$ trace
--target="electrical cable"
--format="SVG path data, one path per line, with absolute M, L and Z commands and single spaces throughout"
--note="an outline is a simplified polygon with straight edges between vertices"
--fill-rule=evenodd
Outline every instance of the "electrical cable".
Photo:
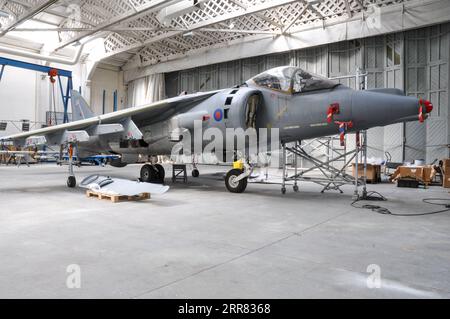
M 389 209 L 382 206 L 370 204 L 365 204 L 360 206 L 355 204 L 361 201 L 387 201 L 387 198 L 377 192 L 373 191 L 368 193 L 367 192 L 367 196 L 357 199 L 351 203 L 351 207 L 362 209 L 367 209 L 379 214 L 385 215 L 389 215 L 401 217 L 408 217 L 425 216 L 438 214 L 450 212 L 450 199 L 436 198 L 426 198 L 422 200 L 424 203 L 437 206 L 445 208 L 437 211 L 412 214 L 406 214 L 392 213 Z

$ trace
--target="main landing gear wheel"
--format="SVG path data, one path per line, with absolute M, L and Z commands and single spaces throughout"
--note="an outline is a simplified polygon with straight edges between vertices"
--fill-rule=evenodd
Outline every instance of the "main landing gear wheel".
M 165 170 L 163 166 L 159 164 L 155 164 L 154 167 L 157 170 L 158 174 L 158 183 L 164 184 L 165 176 Z
M 299 186 L 297 185 L 296 184 L 293 188 L 294 192 L 299 192 Z
M 200 175 L 200 173 L 198 169 L 194 169 L 192 172 L 192 176 L 195 178 L 198 178 Z
M 69 176 L 67 180 L 67 186 L 70 188 L 75 188 L 76 186 L 76 180 L 75 176 Z
M 162 184 L 164 181 L 165 173 L 164 168 L 160 165 L 152 165 L 146 164 L 141 168 L 140 177 L 142 182 L 151 183 L 155 183 Z
M 245 178 L 239 181 L 236 180 L 238 176 L 239 176 L 244 172 L 241 170 L 237 169 L 233 169 L 227 173 L 225 180 L 226 187 L 230 192 L 235 193 L 243 193 L 245 190 L 247 186 L 248 180 L 249 179 Z
M 286 194 L 287 190 L 284 186 L 281 190 L 281 192 L 284 196 Z

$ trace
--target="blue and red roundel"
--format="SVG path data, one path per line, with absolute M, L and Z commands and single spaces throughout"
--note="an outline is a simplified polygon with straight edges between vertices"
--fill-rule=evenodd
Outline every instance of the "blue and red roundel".
M 223 110 L 221 109 L 216 109 L 214 112 L 214 117 L 215 121 L 219 122 L 223 120 Z

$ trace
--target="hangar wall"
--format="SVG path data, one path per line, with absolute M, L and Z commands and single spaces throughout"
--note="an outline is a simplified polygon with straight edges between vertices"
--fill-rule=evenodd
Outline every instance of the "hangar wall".
M 295 65 L 315 73 L 330 77 L 354 75 L 358 66 L 368 71 L 368 88 L 390 87 L 402 89 L 408 95 L 426 98 L 432 101 L 434 109 L 429 120 L 424 125 L 417 122 L 391 125 L 384 128 L 375 128 L 368 131 L 369 156 L 384 158 L 384 153 L 389 151 L 393 161 L 411 161 L 415 159 L 425 159 L 429 163 L 435 160 L 449 156 L 450 132 L 450 119 L 448 90 L 449 70 L 449 37 L 450 23 L 430 27 L 356 40 L 334 43 L 322 46 L 273 55 L 261 56 L 200 67 L 166 74 L 166 94 L 170 97 L 178 95 L 182 91 L 194 92 L 225 88 L 242 83 L 249 78 L 269 68 L 284 65 Z M 354 80 L 342 80 L 343 83 L 355 88 L 356 84 Z
M 125 88 L 123 82 L 123 75 L 118 69 L 104 65 L 99 65 L 95 70 L 90 82 L 90 105 L 95 114 L 100 114 L 113 112 L 114 108 L 114 93 L 116 90 L 118 95 L 117 104 L 118 109 L 123 109 L 125 100 Z M 105 108 L 103 111 L 103 94 L 105 94 Z
M 21 132 L 21 125 L 20 121 L 25 120 L 30 121 L 30 129 L 39 129 L 46 121 L 46 112 L 49 111 L 52 104 L 52 88 L 48 76 L 42 73 L 8 66 L 6 65 L 0 87 L 0 101 L 2 101 L 2 106 L 0 109 L 0 121 L 7 121 L 8 125 L 6 131 L 1 131 L 0 136 L 4 136 L 14 134 Z M 74 66 L 58 65 L 53 65 L 55 67 L 72 71 L 74 88 L 78 88 L 80 86 L 82 74 L 82 69 L 81 65 Z M 58 112 L 63 112 L 63 104 L 59 87 L 56 84 L 55 91 L 55 96 L 56 108 Z M 40 61 L 2 54 L 2 56 L 8 58 L 36 64 L 40 64 Z M 66 86 L 66 79 L 62 78 L 63 85 Z
M 52 86 L 48 78 L 45 74 L 13 67 L 7 66 L 4 71 L 4 75 L 0 84 L 0 100 L 3 103 L 0 109 L 0 121 L 8 121 L 7 131 L 1 131 L 0 136 L 5 136 L 21 132 L 21 125 L 20 121 L 28 119 L 31 123 L 30 129 L 37 129 L 46 123 L 46 113 L 52 105 Z M 90 104 L 96 114 L 102 114 L 103 89 L 106 91 L 106 95 L 105 112 L 113 112 L 113 91 L 118 90 L 118 109 L 122 109 L 126 102 L 125 95 L 126 91 L 123 82 L 123 74 L 118 69 L 102 65 L 98 66 L 88 86 L 86 86 L 86 68 L 85 64 L 79 64 L 75 66 L 60 65 L 52 64 L 52 66 L 73 72 L 73 85 L 75 90 L 79 90 L 81 85 L 83 95 Z M 60 89 L 56 82 L 55 91 L 56 112 L 63 112 L 63 106 Z M 31 63 L 39 64 L 40 61 L 7 55 L 1 55 L 5 57 Z M 65 88 L 66 82 L 66 78 L 61 79 Z M 69 113 L 72 111 L 69 106 Z

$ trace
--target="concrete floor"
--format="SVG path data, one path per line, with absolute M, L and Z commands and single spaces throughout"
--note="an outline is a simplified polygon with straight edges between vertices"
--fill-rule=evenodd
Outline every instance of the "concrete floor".
M 113 203 L 85 197 L 83 190 L 65 188 L 66 169 L 52 166 L 0 167 L 0 298 L 433 298 L 450 298 L 450 213 L 423 217 L 398 217 L 382 215 L 350 207 L 352 188 L 345 188 L 345 194 L 330 193 L 320 194 L 320 187 L 307 183 L 301 184 L 301 193 L 293 193 L 291 187 L 285 196 L 281 195 L 279 186 L 250 185 L 246 193 L 239 195 L 228 193 L 219 175 L 213 175 L 211 167 L 201 169 L 203 177 L 190 181 L 189 186 L 177 184 L 166 194 L 146 202 Z M 428 189 L 400 189 L 387 184 L 368 187 L 386 195 L 390 201 L 382 204 L 398 213 L 430 211 L 438 208 L 422 203 L 422 198 L 433 197 L 449 198 L 448 190 L 438 187 Z M 79 179 L 94 172 L 133 179 L 141 167 L 133 165 L 122 169 L 86 167 L 77 170 Z M 81 272 L 81 289 L 69 289 L 66 285 L 68 265 L 79 265 Z M 368 267 L 374 263 L 381 269 L 381 289 L 367 288 Z

